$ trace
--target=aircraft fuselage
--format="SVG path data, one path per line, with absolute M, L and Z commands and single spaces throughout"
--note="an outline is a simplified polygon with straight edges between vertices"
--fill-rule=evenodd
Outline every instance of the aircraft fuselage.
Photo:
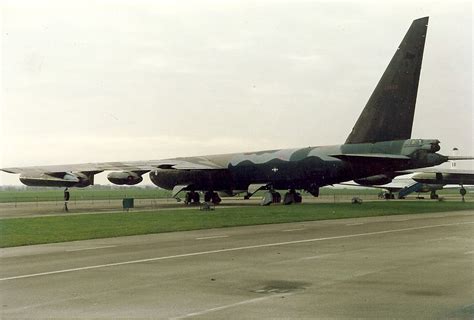
M 382 172 L 391 172 L 403 170 L 410 168 L 418 168 L 437 165 L 446 161 L 446 157 L 435 153 L 439 148 L 437 140 L 410 139 L 384 142 L 299 148 L 295 149 L 284 149 L 222 155 L 213 155 L 200 157 L 223 168 L 211 170 L 184 170 L 158 169 L 150 172 L 151 181 L 158 186 L 167 189 L 172 189 L 177 185 L 189 185 L 191 190 L 246 190 L 250 184 L 257 184 L 262 183 L 269 184 L 276 189 L 304 189 L 310 191 L 321 186 L 352 180 L 373 175 Z M 179 158 L 192 162 L 194 158 Z

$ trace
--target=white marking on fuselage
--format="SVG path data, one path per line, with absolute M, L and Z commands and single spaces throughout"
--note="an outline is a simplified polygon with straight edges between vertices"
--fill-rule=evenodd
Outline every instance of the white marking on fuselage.
M 91 247 L 85 248 L 73 249 L 65 250 L 68 252 L 74 252 L 79 251 L 92 250 L 101 249 L 117 247 L 114 245 L 108 245 L 110 246 L 105 246 Z
M 216 236 L 200 237 L 195 239 L 198 240 L 214 239 L 221 238 L 226 238 L 229 236 L 225 235 L 216 235 Z
M 304 228 L 298 228 L 294 229 L 290 229 L 282 230 L 282 232 L 286 232 L 301 231 L 306 229 Z
M 262 248 L 275 247 L 280 246 L 331 240 L 344 239 L 367 236 L 402 232 L 409 231 L 443 227 L 455 226 L 469 224 L 474 224 L 474 222 L 461 222 L 457 223 L 433 225 L 379 231 L 329 237 L 306 239 L 282 242 L 253 245 L 238 247 L 223 249 L 204 251 L 181 254 L 134 260 L 111 263 L 66 269 L 52 271 L 0 278 L 0 281 L 15 280 L 50 275 L 89 270 L 118 266 L 166 260 L 189 257 L 213 254 Z

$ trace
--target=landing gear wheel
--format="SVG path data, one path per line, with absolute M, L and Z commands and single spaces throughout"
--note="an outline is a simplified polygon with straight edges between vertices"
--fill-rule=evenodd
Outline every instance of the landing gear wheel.
M 387 192 L 384 194 L 384 197 L 386 200 L 395 199 L 395 195 L 393 193 Z
M 198 192 L 192 191 L 191 192 L 187 192 L 185 196 L 185 200 L 184 202 L 186 205 L 191 204 L 199 204 L 200 202 L 200 196 Z
M 200 202 L 200 196 L 198 192 L 192 192 L 192 202 L 195 204 L 199 204 Z
M 289 205 L 295 202 L 294 197 L 294 193 L 290 192 L 286 192 L 284 198 L 284 202 L 283 200 L 284 205 Z
M 297 192 L 293 189 L 292 188 L 289 192 L 285 193 L 284 200 L 285 201 L 283 201 L 285 205 L 289 205 L 295 203 L 300 203 L 302 202 L 302 198 L 300 193 Z
M 211 201 L 214 205 L 218 205 L 222 201 L 217 192 L 213 192 L 211 196 Z
M 300 193 L 295 193 L 294 198 L 295 203 L 302 203 L 302 197 Z
M 272 192 L 273 200 L 272 202 L 275 203 L 280 203 L 281 201 L 281 194 L 278 192 Z
M 430 197 L 430 199 L 435 199 L 433 200 L 439 199 L 439 195 L 434 192 L 431 192 Z
M 273 193 L 274 192 L 268 191 L 266 192 L 265 192 L 263 196 L 260 204 L 262 205 L 260 206 L 267 206 L 273 203 L 274 200 Z
M 267 206 L 273 203 L 280 203 L 281 201 L 281 195 L 279 192 L 273 191 L 269 191 L 265 192 L 262 198 L 261 203 L 262 206 Z
M 192 193 L 188 192 L 185 194 L 185 198 L 184 202 L 186 205 L 190 204 L 192 200 L 191 194 Z

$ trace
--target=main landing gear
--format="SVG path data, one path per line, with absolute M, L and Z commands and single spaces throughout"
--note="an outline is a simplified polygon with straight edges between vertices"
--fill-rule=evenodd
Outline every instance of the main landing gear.
M 289 205 L 295 203 L 300 203 L 302 202 L 302 198 L 301 194 L 297 192 L 293 189 L 292 188 L 289 192 L 285 193 L 284 201 L 282 202 L 286 205 Z
M 265 192 L 265 193 L 262 198 L 261 205 L 265 206 L 269 205 L 273 203 L 280 203 L 282 199 L 281 195 L 280 193 L 273 190 L 272 190 Z M 292 188 L 289 192 L 285 193 L 283 200 L 284 205 L 289 205 L 295 203 L 301 203 L 302 199 L 301 194 L 297 192 L 293 189 Z
M 184 203 L 187 205 L 195 205 L 200 204 L 200 195 L 198 192 L 194 191 L 190 191 L 186 193 Z M 217 192 L 209 191 L 208 191 L 204 193 L 204 202 L 212 203 L 215 205 L 219 204 L 222 201 Z
M 378 196 L 379 198 L 387 200 L 394 199 L 395 199 L 395 195 L 390 191 L 386 191 L 388 192 L 381 192 Z
M 222 201 L 217 192 L 209 191 L 204 194 L 204 201 L 206 202 L 210 202 L 214 204 L 215 205 L 219 204 Z
M 199 204 L 200 202 L 200 196 L 198 192 L 192 191 L 188 191 L 190 192 L 186 192 L 184 203 L 187 205 L 190 204 Z
M 281 195 L 280 193 L 273 190 L 272 190 L 265 192 L 262 198 L 261 203 L 262 206 L 267 206 L 273 203 L 280 203 L 281 201 Z
M 439 199 L 439 195 L 437 194 L 435 190 L 434 190 L 432 191 L 431 191 L 430 195 L 430 199 L 436 200 Z

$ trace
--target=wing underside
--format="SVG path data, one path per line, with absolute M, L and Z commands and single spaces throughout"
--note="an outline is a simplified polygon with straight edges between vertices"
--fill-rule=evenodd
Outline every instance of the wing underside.
M 222 169 L 224 168 L 204 158 L 196 158 L 198 159 L 188 160 L 175 159 L 169 160 L 145 161 L 123 162 L 113 162 L 93 163 L 38 166 L 22 167 L 2 168 L 1 170 L 8 173 L 19 174 L 42 173 L 84 172 L 97 172 L 118 170 L 123 171 L 144 172 L 159 169 L 193 170 L 205 170 Z

